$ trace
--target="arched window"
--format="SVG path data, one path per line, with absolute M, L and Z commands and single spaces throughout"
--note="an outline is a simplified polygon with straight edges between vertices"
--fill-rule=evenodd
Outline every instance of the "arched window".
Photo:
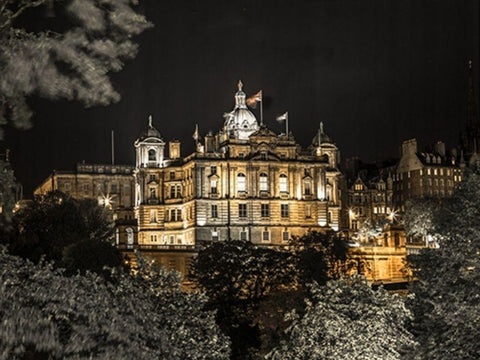
M 280 192 L 288 192 L 288 180 L 286 175 L 285 174 L 281 174 L 280 177 L 279 188 L 280 186 Z
M 260 175 L 259 190 L 262 191 L 268 191 L 268 177 L 266 173 L 261 173 Z
M 237 183 L 238 191 L 241 192 L 245 192 L 246 190 L 246 179 L 245 174 L 241 173 L 240 172 L 237 176 Z
M 151 161 L 156 161 L 156 151 L 154 149 L 150 149 L 149 151 L 148 149 L 148 160 Z
M 394 238 L 394 244 L 397 249 L 400 245 L 400 237 L 398 233 L 395 233 Z
M 125 229 L 127 241 L 127 248 L 132 248 L 134 243 L 134 236 L 133 229 L 129 227 Z

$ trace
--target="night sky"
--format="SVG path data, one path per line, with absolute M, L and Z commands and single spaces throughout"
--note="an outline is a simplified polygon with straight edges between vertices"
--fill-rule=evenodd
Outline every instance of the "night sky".
M 11 158 L 18 180 L 24 185 L 27 196 L 53 170 L 73 170 L 76 162 L 110 162 L 110 131 L 115 130 L 116 163 L 134 164 L 133 142 L 146 125 L 149 113 L 166 141 L 182 139 L 182 152 L 185 156 L 193 150 L 192 133 L 197 122 L 202 136 L 209 130 L 219 131 L 223 123 L 222 113 L 233 109 L 236 84 L 241 78 L 247 96 L 264 89 L 264 122 L 274 131 L 280 132 L 285 128 L 274 119 L 288 109 L 290 116 L 289 126 L 296 139 L 305 147 L 309 144 L 321 121 L 342 152 L 342 158 L 358 156 L 366 161 L 380 160 L 397 155 L 402 140 L 417 137 L 421 147 L 441 139 L 450 147 L 454 146 L 466 120 L 467 60 L 473 58 L 477 97 L 479 93 L 479 0 L 272 0 L 210 1 L 142 0 L 141 10 L 155 26 L 138 38 L 140 49 L 136 58 L 126 63 L 124 70 L 112 76 L 116 89 L 122 94 L 122 100 L 113 106 L 85 109 L 78 103 L 56 102 L 34 99 L 30 101 L 36 113 L 32 130 L 22 132 L 7 127 L 5 143 L 12 151 Z

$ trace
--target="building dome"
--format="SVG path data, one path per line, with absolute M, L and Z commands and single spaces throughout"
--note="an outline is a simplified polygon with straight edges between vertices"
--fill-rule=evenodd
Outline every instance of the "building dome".
M 323 126 L 323 122 L 320 122 L 320 126 L 318 131 L 316 135 L 312 140 L 312 145 L 316 147 L 322 144 L 333 144 L 333 142 L 327 134 L 325 134 Z
M 148 138 L 156 138 L 160 139 L 162 138 L 161 134 L 152 124 L 152 116 L 150 115 L 148 119 L 149 120 L 147 128 L 140 134 L 139 141 L 142 141 Z
M 235 108 L 230 112 L 224 114 L 225 122 L 224 124 L 225 130 L 229 135 L 241 140 L 247 140 L 252 133 L 258 130 L 258 124 L 255 116 L 248 108 L 246 104 L 246 95 L 242 89 L 243 85 L 241 81 L 238 82 L 238 90 L 235 96 Z

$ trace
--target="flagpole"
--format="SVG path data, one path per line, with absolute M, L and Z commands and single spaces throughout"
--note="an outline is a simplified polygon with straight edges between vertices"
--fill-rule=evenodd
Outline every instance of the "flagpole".
M 289 136 L 288 127 L 288 110 L 286 113 L 286 135 L 287 141 Z
M 263 125 L 263 95 L 262 93 L 262 98 L 260 102 L 260 115 L 261 125 Z

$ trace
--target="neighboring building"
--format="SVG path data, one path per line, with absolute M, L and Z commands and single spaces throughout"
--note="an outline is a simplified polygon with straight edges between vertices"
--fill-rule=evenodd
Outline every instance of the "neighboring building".
M 308 149 L 302 149 L 291 134 L 277 135 L 263 124 L 258 124 L 255 116 L 245 104 L 246 96 L 239 82 L 234 109 L 224 115 L 224 126 L 218 133 L 205 135 L 204 143 L 198 143 L 196 151 L 185 158 L 180 156 L 180 141 L 171 141 L 168 145 L 168 154 L 165 154 L 166 144 L 159 131 L 155 129 L 150 118 L 148 126 L 135 143 L 136 153 L 135 186 L 135 211 L 139 226 L 138 247 L 163 251 L 192 250 L 196 244 L 229 239 L 249 240 L 261 245 L 284 245 L 293 236 L 300 236 L 311 230 L 324 231 L 328 229 L 338 230 L 341 225 L 341 187 L 342 175 L 338 168 L 340 153 L 337 147 L 325 133 L 322 124 Z
M 430 197 L 441 198 L 450 196 L 455 185 L 461 181 L 462 177 L 462 169 L 461 164 L 457 163 L 455 156 L 446 153 L 444 143 L 439 141 L 435 145 L 433 151 L 429 152 L 418 152 L 416 138 L 402 142 L 402 154 L 396 169 L 396 173 L 394 177 L 394 203 L 395 207 L 405 212 L 405 203 L 408 199 Z
M 113 216 L 116 223 L 115 241 L 121 247 L 132 248 L 136 242 L 137 232 L 137 222 L 134 217 L 133 207 L 135 195 L 133 167 L 126 165 L 94 164 L 79 163 L 76 167 L 76 171 L 55 171 L 35 189 L 34 196 L 41 196 L 53 191 L 60 191 L 77 199 L 96 199 L 100 205 L 105 206 L 113 210 Z
M 348 206 L 349 232 L 355 232 L 361 228 L 364 223 L 368 222 L 373 225 L 385 223 L 386 220 L 395 216 L 395 210 L 393 204 L 393 179 L 389 173 L 388 176 L 382 176 L 383 174 L 367 180 L 363 180 L 359 175 L 348 190 Z

